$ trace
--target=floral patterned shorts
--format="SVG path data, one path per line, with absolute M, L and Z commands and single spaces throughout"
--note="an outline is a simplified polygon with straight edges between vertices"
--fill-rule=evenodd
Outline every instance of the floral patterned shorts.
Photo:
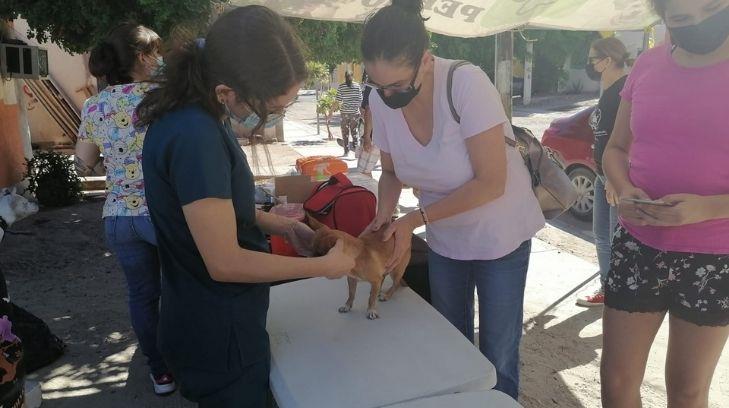
M 605 290 L 606 297 L 605 304 L 614 309 L 630 312 L 665 312 L 700 326 L 729 326 L 729 255 L 719 255 L 662 251 L 646 246 L 628 233 L 623 227 L 619 225 L 613 239 L 611 266 Z

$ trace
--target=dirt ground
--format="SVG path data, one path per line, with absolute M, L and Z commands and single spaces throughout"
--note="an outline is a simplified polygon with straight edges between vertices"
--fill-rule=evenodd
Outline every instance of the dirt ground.
M 16 302 L 44 319 L 68 345 L 68 353 L 53 365 L 33 375 L 43 383 L 44 407 L 150 407 L 193 407 L 177 394 L 166 398 L 151 397 L 145 366 L 128 319 L 124 278 L 115 260 L 105 247 L 100 216 L 102 204 L 99 200 L 63 209 L 42 212 L 15 225 L 12 229 L 16 234 L 7 235 L 0 249 L 0 265 L 7 278 L 11 295 Z M 577 309 L 572 296 L 546 310 L 539 303 L 542 294 L 528 292 L 525 307 L 525 335 L 522 347 L 522 404 L 526 407 L 599 407 L 599 386 L 598 365 L 601 346 L 600 309 Z M 665 328 L 656 341 L 648 368 L 643 394 L 646 408 L 665 406 L 665 390 L 662 385 L 665 344 Z M 587 261 L 594 261 L 594 249 L 584 241 L 550 227 L 540 232 L 538 239 L 557 245 L 557 251 L 573 252 Z M 729 407 L 729 362 L 725 353 L 715 378 L 712 390 L 712 408 Z M 574 286 L 567 285 L 565 292 Z

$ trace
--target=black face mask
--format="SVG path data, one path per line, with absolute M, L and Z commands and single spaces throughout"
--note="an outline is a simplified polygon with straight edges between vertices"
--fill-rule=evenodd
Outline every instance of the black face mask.
M 415 73 L 407 89 L 402 91 L 397 91 L 387 97 L 384 90 L 380 88 L 377 89 L 378 94 L 387 106 L 392 109 L 399 109 L 408 105 L 418 94 L 422 86 L 422 83 L 416 88 L 414 85 L 420 66 L 419 62 L 415 72 Z
M 593 80 L 594 81 L 600 81 L 602 77 L 602 73 L 596 71 L 595 67 L 593 63 L 588 63 L 585 68 L 586 73 L 589 79 Z
M 729 7 L 725 7 L 723 10 L 711 16 L 698 24 L 688 26 L 676 27 L 668 27 L 673 44 L 692 54 L 705 55 L 715 51 L 724 44 L 729 36 Z

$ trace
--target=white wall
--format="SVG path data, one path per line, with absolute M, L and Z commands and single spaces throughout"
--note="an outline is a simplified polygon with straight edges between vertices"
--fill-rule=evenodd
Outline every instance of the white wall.
M 50 75 L 54 82 L 60 87 L 62 91 L 70 100 L 79 112 L 82 107 L 84 102 L 89 96 L 89 90 L 95 89 L 96 82 L 92 75 L 88 72 L 88 54 L 71 54 L 63 50 L 53 43 L 44 43 L 40 44 L 34 39 L 27 39 L 28 23 L 22 19 L 15 19 L 12 24 L 15 38 L 25 41 L 29 44 L 36 45 L 48 50 L 49 68 Z

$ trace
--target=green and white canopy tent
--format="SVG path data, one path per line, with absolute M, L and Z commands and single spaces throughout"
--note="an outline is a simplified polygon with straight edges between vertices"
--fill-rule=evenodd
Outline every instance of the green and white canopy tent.
M 460 37 L 481 37 L 519 28 L 560 29 L 570 30 L 601 31 L 633 30 L 642 29 L 657 22 L 658 18 L 649 8 L 647 0 L 424 0 L 424 15 L 429 18 L 426 24 L 429 30 L 442 34 Z M 362 22 L 374 11 L 389 4 L 391 0 L 231 0 L 232 5 L 263 4 L 286 16 L 320 20 L 355 22 Z
M 503 33 L 497 40 L 497 72 L 495 81 L 502 93 L 509 112 L 511 102 L 511 59 L 513 43 L 512 29 L 558 29 L 582 31 L 605 31 L 640 30 L 655 24 L 660 20 L 649 7 L 648 0 L 424 0 L 424 16 L 430 18 L 425 22 L 428 29 L 436 33 L 460 37 L 480 37 Z M 286 16 L 320 20 L 352 22 L 362 22 L 374 11 L 389 4 L 391 0 L 231 0 L 231 5 L 263 4 Z

